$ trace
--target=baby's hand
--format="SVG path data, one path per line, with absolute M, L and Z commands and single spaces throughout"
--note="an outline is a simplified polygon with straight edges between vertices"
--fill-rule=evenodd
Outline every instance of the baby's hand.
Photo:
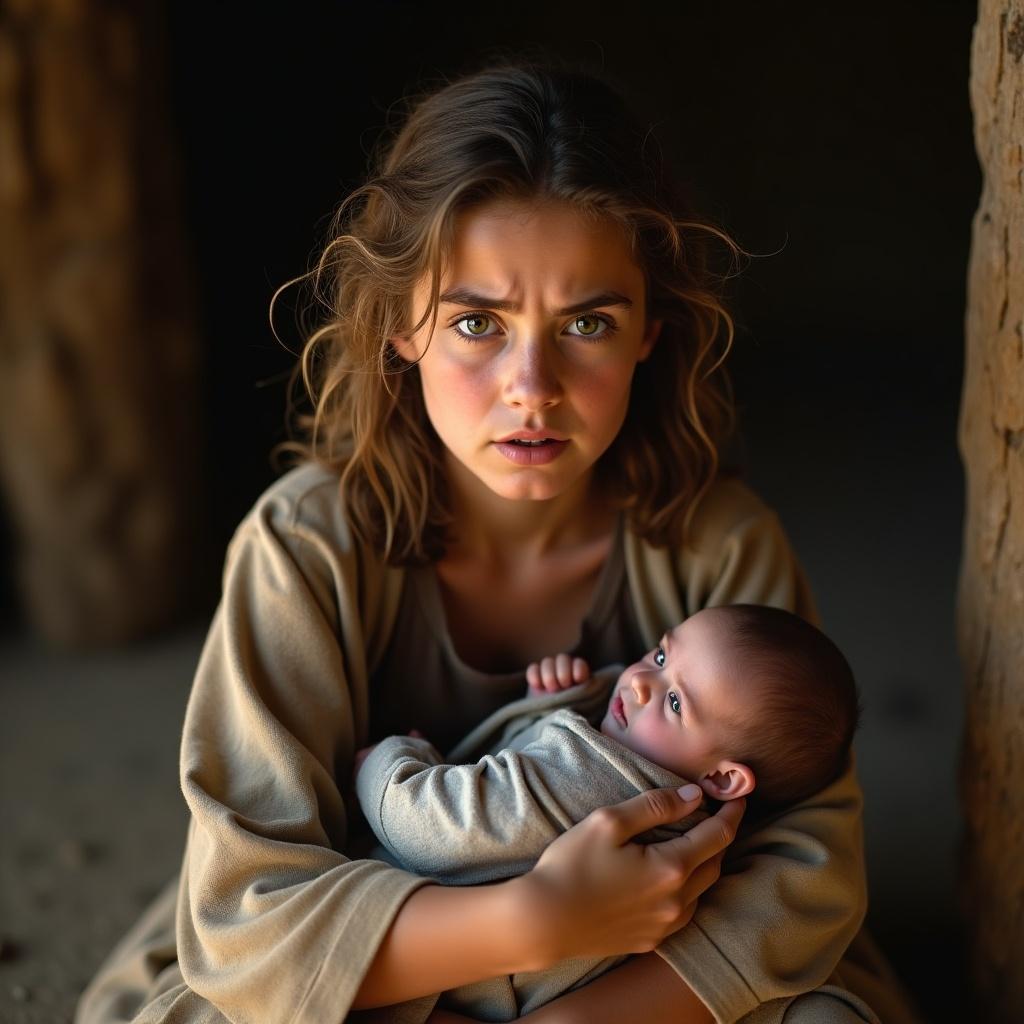
M 528 685 L 528 696 L 535 697 L 565 689 L 584 682 L 590 678 L 589 666 L 584 659 L 561 653 L 553 657 L 545 657 L 538 663 L 532 663 L 527 667 L 526 674 Z

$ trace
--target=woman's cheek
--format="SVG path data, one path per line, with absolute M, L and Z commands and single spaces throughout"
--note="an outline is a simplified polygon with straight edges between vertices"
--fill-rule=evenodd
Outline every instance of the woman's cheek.
M 437 352 L 429 365 L 422 368 L 424 391 L 448 404 L 453 403 L 459 407 L 480 405 L 488 393 L 493 372 L 486 362 L 466 356 L 451 355 L 446 352 Z
M 476 425 L 484 418 L 491 405 L 494 394 L 496 376 L 492 366 L 486 363 L 456 363 L 449 368 L 442 385 L 443 389 L 439 395 L 439 400 L 449 406 L 453 414 L 471 418 Z
M 632 373 L 624 367 L 612 366 L 583 376 L 574 390 L 580 406 L 598 417 L 617 433 L 625 417 L 628 406 Z

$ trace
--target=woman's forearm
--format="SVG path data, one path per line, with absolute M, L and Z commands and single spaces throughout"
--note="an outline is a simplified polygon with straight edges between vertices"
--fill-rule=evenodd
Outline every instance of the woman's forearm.
M 691 814 L 701 796 L 698 786 L 647 791 L 619 804 L 598 809 L 553 841 L 528 873 L 494 885 L 463 887 L 426 886 L 415 891 L 398 910 L 352 1005 L 357 1009 L 388 1005 L 502 975 L 541 970 L 564 958 L 584 956 L 601 957 L 651 950 L 691 919 L 697 898 L 718 878 L 721 854 L 733 837 L 743 811 L 743 800 L 727 802 L 719 812 L 675 840 L 647 845 L 630 842 L 632 837 Z M 634 970 L 644 972 L 635 982 L 626 974 L 611 994 L 628 1010 L 630 984 L 637 983 L 676 992 L 664 1005 L 674 1007 L 693 993 L 657 958 Z M 617 1020 L 632 1019 L 628 1011 Z
M 642 1021 L 646 1024 L 715 1024 L 713 1015 L 682 978 L 655 952 L 634 957 L 586 985 L 554 1000 L 524 1018 L 534 1024 L 619 1024 L 623 1021 Z
M 528 901 L 516 878 L 499 884 L 470 887 L 425 886 L 415 891 L 401 907 L 385 937 L 352 1005 L 355 1010 L 392 1004 L 504 974 L 510 974 L 542 966 L 530 939 L 535 931 L 529 920 Z

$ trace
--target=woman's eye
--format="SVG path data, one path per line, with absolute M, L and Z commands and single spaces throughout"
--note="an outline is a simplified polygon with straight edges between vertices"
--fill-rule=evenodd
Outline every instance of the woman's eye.
M 460 337 L 467 339 L 480 339 L 493 337 L 497 333 L 494 318 L 488 314 L 474 313 L 462 315 L 448 326 Z M 596 340 L 606 337 L 618 329 L 610 319 L 598 314 L 589 313 L 577 315 L 569 327 L 576 329 L 569 331 L 570 336 Z
M 676 694 L 670 691 L 667 696 L 668 703 L 673 713 L 679 715 L 681 712 L 681 704 Z
M 654 653 L 653 659 L 656 665 L 660 667 L 664 667 L 666 659 L 663 648 L 657 647 Z
M 494 322 L 490 316 L 483 314 L 469 314 L 461 317 L 452 323 L 452 327 L 459 336 L 466 338 L 476 338 L 489 337 L 488 327 Z M 464 331 L 460 325 L 465 325 Z
M 576 328 L 576 332 L 569 332 L 574 336 L 586 338 L 597 338 L 606 336 L 616 330 L 615 326 L 605 317 L 592 313 L 577 315 L 572 322 L 572 327 Z

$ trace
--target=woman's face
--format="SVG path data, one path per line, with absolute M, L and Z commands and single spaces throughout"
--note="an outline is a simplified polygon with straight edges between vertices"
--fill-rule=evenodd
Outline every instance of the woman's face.
M 394 340 L 401 356 L 419 360 L 426 411 L 445 449 L 450 472 L 464 468 L 496 494 L 509 499 L 550 499 L 581 483 L 617 435 L 625 418 L 635 365 L 649 356 L 661 323 L 646 321 L 643 273 L 632 258 L 623 230 L 612 221 L 587 218 L 565 203 L 495 200 L 461 213 L 457 218 L 450 263 L 442 277 L 436 328 L 429 334 L 429 321 L 411 338 Z M 429 278 L 424 276 L 413 291 L 413 323 L 428 309 Z

